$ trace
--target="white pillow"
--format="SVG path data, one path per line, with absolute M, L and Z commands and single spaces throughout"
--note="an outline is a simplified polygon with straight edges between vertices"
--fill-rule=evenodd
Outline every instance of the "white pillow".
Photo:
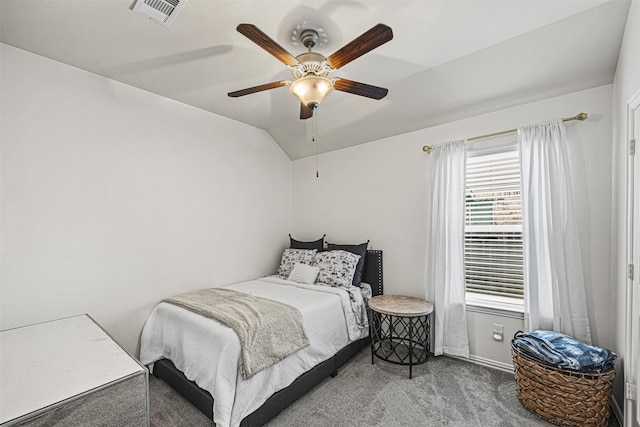
M 295 263 L 294 267 L 289 276 L 288 275 L 288 280 L 294 281 L 299 283 L 308 284 L 314 284 L 315 281 L 319 273 L 320 268 L 301 263 Z

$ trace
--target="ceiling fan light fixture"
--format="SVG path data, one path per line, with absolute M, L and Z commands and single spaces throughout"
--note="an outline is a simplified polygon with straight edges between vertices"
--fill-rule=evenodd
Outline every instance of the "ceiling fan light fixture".
M 332 89 L 378 100 L 384 98 L 387 94 L 387 89 L 342 78 L 327 78 L 329 74 L 392 39 L 393 33 L 391 28 L 383 24 L 378 24 L 327 57 L 311 50 L 326 36 L 324 25 L 314 28 L 307 25 L 310 23 L 306 21 L 296 27 L 292 34 L 294 40 L 299 37 L 301 42 L 307 47 L 308 51 L 295 57 L 253 24 L 242 23 L 237 26 L 237 31 L 265 50 L 281 62 L 289 67 L 294 78 L 293 82 L 282 80 L 227 93 L 231 97 L 238 97 L 279 87 L 290 86 L 290 93 L 300 101 L 300 119 L 304 120 L 315 116 L 314 111 Z
M 290 91 L 292 95 L 299 99 L 301 103 L 312 109 L 316 108 L 322 101 L 327 94 L 333 89 L 333 81 L 325 77 L 311 75 L 299 79 L 292 83 L 290 87 Z

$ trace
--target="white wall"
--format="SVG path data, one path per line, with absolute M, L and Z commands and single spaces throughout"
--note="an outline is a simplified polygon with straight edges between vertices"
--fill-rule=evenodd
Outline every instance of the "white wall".
M 481 308 L 470 308 L 467 312 L 468 335 L 469 339 L 470 357 L 474 360 L 487 365 L 506 370 L 512 370 L 512 358 L 510 345 L 510 341 L 517 331 L 524 331 L 524 321 L 521 313 L 514 313 L 510 316 L 498 316 L 493 313 L 484 312 Z M 502 329 L 503 333 L 503 341 L 498 341 L 493 339 L 493 333 L 494 329 Z
M 136 353 L 142 325 L 153 306 L 162 298 L 193 289 L 217 286 L 274 272 L 292 227 L 292 162 L 264 131 L 5 45 L 0 45 L 1 81 L 1 242 L 0 330 L 87 312 L 130 352 Z
M 617 374 L 614 384 L 614 397 L 619 408 L 623 408 L 624 403 L 623 388 L 623 374 L 625 343 L 626 260 L 626 235 L 627 149 L 627 132 L 626 125 L 627 104 L 640 89 L 640 23 L 640 5 L 638 1 L 633 1 L 629 13 L 614 82 L 613 99 L 613 180 L 612 191 L 614 200 L 613 209 L 613 216 L 614 226 L 612 236 L 612 277 L 616 298 L 610 302 L 610 308 L 614 322 L 613 349 L 618 355 Z M 636 173 L 638 173 L 638 154 L 636 154 Z
M 585 122 L 570 122 L 566 124 L 569 138 L 572 173 L 588 299 L 588 308 L 595 343 L 606 347 L 612 344 L 610 264 L 611 248 L 611 85 L 592 89 L 455 122 L 326 154 L 319 156 L 320 178 L 315 178 L 315 158 L 296 160 L 293 167 L 294 232 L 298 238 L 314 238 L 326 232 L 328 241 L 359 243 L 370 239 L 373 247 L 384 251 L 384 277 L 386 293 L 424 297 L 426 238 L 426 154 L 422 152 L 422 145 L 431 145 L 585 112 L 590 114 Z M 496 345 L 488 332 L 485 337 L 471 336 L 472 353 L 479 357 L 510 363 L 508 336 L 502 345 Z

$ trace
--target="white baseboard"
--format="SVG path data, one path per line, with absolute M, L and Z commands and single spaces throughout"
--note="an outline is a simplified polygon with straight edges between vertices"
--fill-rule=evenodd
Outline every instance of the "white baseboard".
M 468 359 L 460 357 L 454 356 L 449 356 L 461 360 L 474 363 L 483 366 L 499 370 L 510 373 L 513 373 L 514 371 L 512 364 L 508 364 L 488 359 L 473 355 L 471 355 Z

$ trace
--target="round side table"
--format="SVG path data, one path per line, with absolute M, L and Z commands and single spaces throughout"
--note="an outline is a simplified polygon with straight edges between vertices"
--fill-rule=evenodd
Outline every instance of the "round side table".
M 421 364 L 427 361 L 430 349 L 429 333 L 430 327 L 430 315 L 433 311 L 433 304 L 425 300 L 412 297 L 396 295 L 380 295 L 369 299 L 369 306 L 371 310 L 371 328 L 370 332 L 371 340 L 372 364 L 374 363 L 374 356 L 391 363 L 409 366 L 409 378 L 412 379 L 412 369 L 413 365 Z

